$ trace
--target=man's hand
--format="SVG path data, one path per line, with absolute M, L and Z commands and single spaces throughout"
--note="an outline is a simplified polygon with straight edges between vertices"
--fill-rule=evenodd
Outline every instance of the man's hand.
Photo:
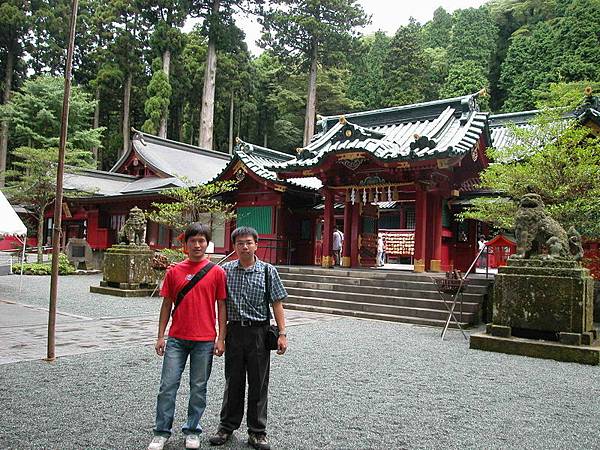
M 158 356 L 163 356 L 165 352 L 166 344 L 164 337 L 158 337 L 155 346 L 155 350 Z
M 225 350 L 225 343 L 224 339 L 219 337 L 216 341 L 215 344 L 214 351 L 214 355 L 215 355 L 219 357 L 223 355 Z
M 287 341 L 287 337 L 284 335 L 280 335 L 278 338 L 277 345 L 278 343 L 278 348 L 276 352 L 278 355 L 282 355 L 286 352 L 288 345 Z

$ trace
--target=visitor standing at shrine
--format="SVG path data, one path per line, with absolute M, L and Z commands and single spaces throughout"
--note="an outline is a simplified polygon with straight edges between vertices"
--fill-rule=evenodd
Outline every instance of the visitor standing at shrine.
M 182 430 L 185 435 L 185 446 L 189 449 L 196 449 L 200 447 L 199 435 L 202 431 L 200 421 L 206 406 L 207 383 L 211 373 L 213 354 L 220 356 L 224 353 L 226 326 L 226 278 L 224 270 L 212 263 L 205 256 L 206 249 L 211 239 L 211 232 L 208 226 L 198 223 L 192 223 L 185 231 L 185 246 L 189 257 L 166 272 L 161 292 L 163 299 L 160 314 L 157 340 L 155 346 L 156 353 L 160 356 L 164 356 L 159 392 L 157 397 L 156 416 L 154 436 L 147 450 L 161 450 L 171 435 L 174 417 L 176 396 L 188 357 L 190 361 L 190 394 L 187 417 L 187 421 Z M 168 338 L 165 342 L 165 332 L 170 317 L 172 318 Z M 216 332 L 216 310 L 218 310 L 219 333 Z
M 211 445 L 222 445 L 228 441 L 234 431 L 240 427 L 244 413 L 246 378 L 248 386 L 248 401 L 246 415 L 248 434 L 248 444 L 259 450 L 266 450 L 270 448 L 266 435 L 268 390 L 270 366 L 270 352 L 266 345 L 267 334 L 269 327 L 271 306 L 279 331 L 277 342 L 277 354 L 283 355 L 288 347 L 284 311 L 282 301 L 287 295 L 276 268 L 258 259 L 255 255 L 258 243 L 258 234 L 254 228 L 240 227 L 233 231 L 231 238 L 238 260 L 226 263 L 223 267 L 227 274 L 227 327 L 225 361 L 225 387 L 219 427 L 215 435 L 210 438 Z
M 334 225 L 332 251 L 333 249 L 334 263 L 336 265 L 341 265 L 341 253 L 343 245 L 343 241 L 344 237 L 342 232 L 338 228 L 338 227 Z

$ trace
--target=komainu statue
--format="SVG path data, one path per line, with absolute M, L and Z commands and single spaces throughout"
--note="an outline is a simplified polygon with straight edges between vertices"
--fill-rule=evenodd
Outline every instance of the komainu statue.
M 146 218 L 144 212 L 136 206 L 130 210 L 129 216 L 118 234 L 118 244 L 142 245 L 145 244 L 146 230 Z
M 529 259 L 538 256 L 550 259 L 573 259 L 580 260 L 583 254 L 581 243 L 581 237 L 574 227 L 570 228 L 568 234 L 559 223 L 546 214 L 543 201 L 539 195 L 530 193 L 521 198 L 515 220 L 515 234 L 517 242 L 517 251 L 513 258 Z M 546 248 L 547 254 L 542 251 Z

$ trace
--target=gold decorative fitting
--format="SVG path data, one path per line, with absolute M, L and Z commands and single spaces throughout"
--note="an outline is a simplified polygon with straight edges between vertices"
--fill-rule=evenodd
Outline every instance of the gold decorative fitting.
M 341 115 L 339 119 L 339 123 L 344 124 L 348 123 L 347 122 L 347 121 L 344 115 Z
M 351 137 L 352 135 L 352 130 L 348 129 L 347 129 L 344 134 L 345 134 L 346 137 Z
M 299 153 L 304 149 L 301 147 L 297 147 L 296 149 L 295 147 L 295 151 L 297 154 L 301 154 Z
M 478 96 L 484 97 L 488 95 L 487 90 L 487 89 L 488 88 L 484 87 L 478 92 Z
M 593 93 L 593 88 L 591 86 L 587 86 L 584 90 L 585 95 L 587 96 L 591 96 Z
M 239 136 L 235 138 L 235 143 L 238 144 L 241 142 L 242 142 L 240 138 L 239 137 Z
M 413 136 L 415 140 L 418 140 L 420 136 L 418 133 L 415 133 Z

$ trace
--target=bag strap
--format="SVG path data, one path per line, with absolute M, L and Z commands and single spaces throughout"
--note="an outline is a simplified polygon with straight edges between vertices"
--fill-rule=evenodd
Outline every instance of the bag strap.
M 195 274 L 193 278 L 181 289 L 177 295 L 172 312 L 172 316 L 175 311 L 182 301 L 185 295 L 215 266 L 210 260 L 199 272 Z
M 264 274 L 265 280 L 265 293 L 264 298 L 267 311 L 267 315 L 269 322 L 271 319 L 271 312 L 269 306 L 270 302 L 271 288 L 271 281 L 270 276 L 269 267 L 267 263 L 263 263 L 265 264 Z

